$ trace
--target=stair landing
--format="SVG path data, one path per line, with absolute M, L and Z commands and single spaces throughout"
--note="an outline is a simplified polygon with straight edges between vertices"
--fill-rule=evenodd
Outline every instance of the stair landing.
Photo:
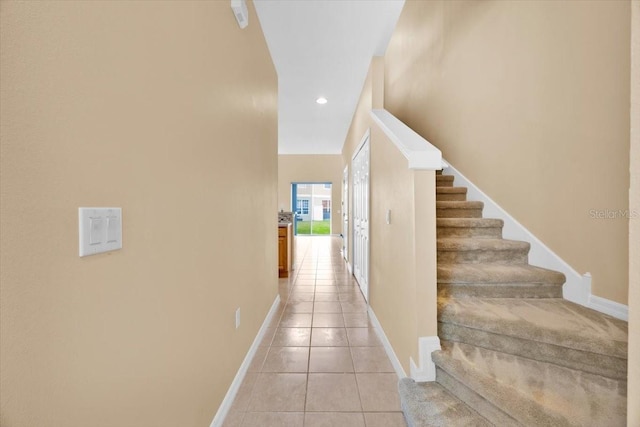
M 442 341 L 443 351 L 434 352 L 432 356 L 438 368 L 437 373 L 438 379 L 450 392 L 476 397 L 468 400 L 473 409 L 493 420 L 502 418 L 500 425 L 520 425 L 542 427 L 577 426 L 624 426 L 626 418 L 626 382 L 609 379 L 579 371 L 469 345 Z

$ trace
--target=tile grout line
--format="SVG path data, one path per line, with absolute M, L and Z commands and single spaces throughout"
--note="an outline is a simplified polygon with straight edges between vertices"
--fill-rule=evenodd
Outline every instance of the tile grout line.
M 323 256 L 318 249 L 307 245 L 305 249 L 305 255 L 295 274 L 285 288 L 286 300 L 276 324 L 274 333 L 267 347 L 267 355 L 260 368 L 258 375 L 264 374 L 267 358 L 274 346 L 276 333 L 284 328 L 294 328 L 299 326 L 281 326 L 285 312 L 295 304 L 303 301 L 291 301 L 297 286 L 304 286 L 308 284 L 299 284 L 300 276 L 300 272 L 304 270 L 313 270 L 313 297 L 311 301 L 311 322 L 309 326 L 309 340 L 306 346 L 308 353 L 306 361 L 306 374 L 305 393 L 302 414 L 302 426 L 307 425 L 307 413 L 348 413 L 359 414 L 364 427 L 367 421 L 360 391 L 360 381 L 358 381 L 358 374 L 366 373 L 385 373 L 376 371 L 357 372 L 353 353 L 355 347 L 377 347 L 365 341 L 367 345 L 359 346 L 354 345 L 356 341 L 350 338 L 347 326 L 346 314 L 357 314 L 361 312 L 357 309 L 352 309 L 352 313 L 345 313 L 343 304 L 359 304 L 365 300 L 360 292 L 356 299 L 350 292 L 359 288 L 348 277 L 344 269 L 337 266 L 345 260 L 330 256 Z M 309 388 L 311 352 L 313 348 L 312 343 L 314 324 L 318 302 L 332 302 L 338 304 L 342 321 L 342 327 L 338 328 L 344 331 L 346 342 L 351 360 L 359 405 L 359 411 L 307 411 L 307 406 Z M 331 297 L 318 301 L 318 297 L 325 292 L 318 292 L 318 286 L 333 286 L 327 295 L 333 294 L 337 295 L 336 302 Z M 351 324 L 351 328 L 370 329 L 370 324 L 361 325 L 359 321 Z M 247 406 L 240 419 L 240 426 L 245 422 L 251 406 Z M 314 258 L 312 269 L 304 268 L 309 259 L 310 252 Z M 255 382 L 251 389 L 249 400 L 250 404 L 256 392 Z M 343 346 L 329 345 L 319 347 L 338 348 L 344 348 Z M 257 411 L 261 412 L 298 412 L 296 411 Z M 280 347 L 299 347 L 299 345 L 284 345 Z M 329 372 L 339 374 L 349 374 L 352 372 Z M 284 370 L 276 373 L 290 373 Z M 334 313 L 317 313 L 322 314 L 334 315 Z M 337 288 L 343 288 L 344 293 Z M 343 294 L 343 300 L 339 297 Z
M 311 322 L 310 327 L 309 342 L 307 362 L 306 382 L 305 387 L 305 396 L 303 406 L 303 427 L 306 422 L 306 409 L 308 393 L 309 385 L 310 358 L 311 354 L 311 342 L 313 330 L 313 320 L 315 304 L 315 276 L 314 279 L 314 292 L 312 304 Z

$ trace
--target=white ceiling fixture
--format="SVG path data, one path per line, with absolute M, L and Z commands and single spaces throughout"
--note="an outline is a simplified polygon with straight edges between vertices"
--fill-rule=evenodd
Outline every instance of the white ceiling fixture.
M 405 0 L 255 0 L 256 10 L 278 75 L 279 87 L 279 137 L 278 148 L 279 154 L 340 154 L 373 56 L 383 56 L 403 6 Z M 332 100 L 319 109 L 308 101 L 315 98 L 318 103 L 317 93 L 325 94 L 320 98 Z
M 323 97 L 320 97 L 316 99 L 316 103 L 321 104 L 319 105 L 323 105 L 327 103 L 328 101 L 327 99 Z

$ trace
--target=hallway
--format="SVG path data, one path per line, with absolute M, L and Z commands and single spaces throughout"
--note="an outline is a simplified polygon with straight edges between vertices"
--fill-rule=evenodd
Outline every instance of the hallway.
M 401 411 L 397 388 L 398 378 L 368 318 L 367 306 L 357 284 L 348 271 L 340 253 L 341 239 L 337 237 L 296 237 L 295 269 L 292 276 L 279 282 L 281 305 L 257 352 L 225 422 L 224 427 L 284 426 L 289 427 L 406 427 Z

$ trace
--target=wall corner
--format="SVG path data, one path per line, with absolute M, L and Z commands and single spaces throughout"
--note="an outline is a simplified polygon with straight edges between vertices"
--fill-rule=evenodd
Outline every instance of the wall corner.
M 419 337 L 418 350 L 419 351 L 418 358 L 419 358 L 417 366 L 413 359 L 410 360 L 410 373 L 413 380 L 417 382 L 432 382 L 436 380 L 436 367 L 431 356 L 432 352 L 441 350 L 440 340 L 438 336 Z
M 380 56 L 376 56 L 372 58 L 371 66 L 372 72 L 372 109 L 383 109 L 384 107 L 384 57 Z

